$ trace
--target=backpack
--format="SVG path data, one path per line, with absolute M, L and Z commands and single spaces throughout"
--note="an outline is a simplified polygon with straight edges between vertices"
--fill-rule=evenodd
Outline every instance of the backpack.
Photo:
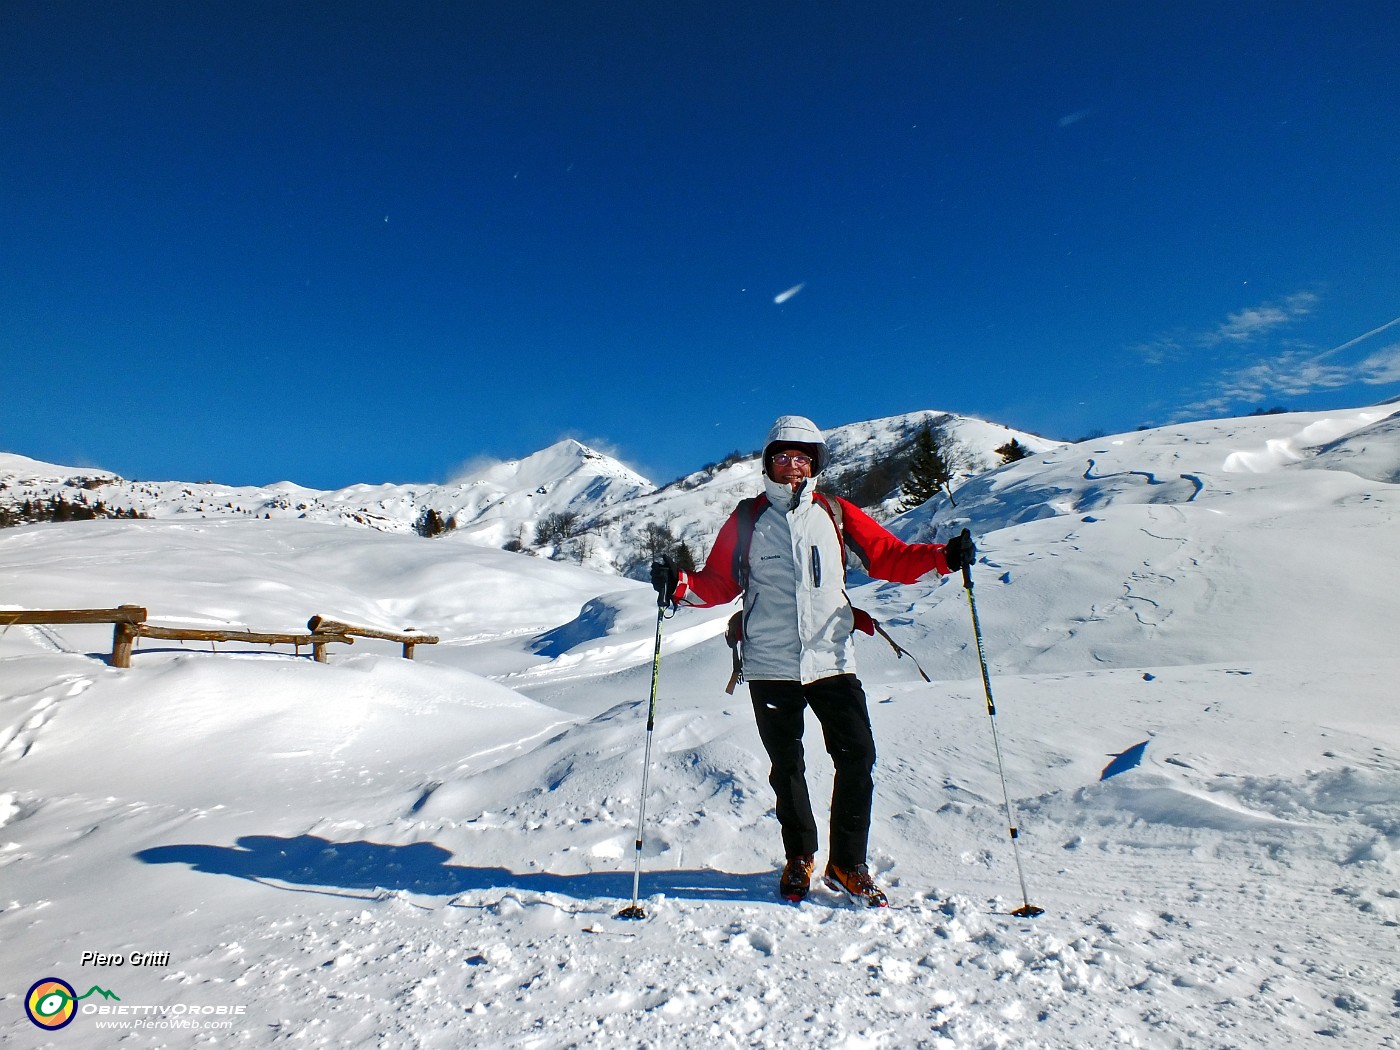
M 744 591 L 748 590 L 749 554 L 756 521 L 771 503 L 765 493 L 739 501 L 736 511 L 738 531 L 733 556 L 733 577 Z M 730 617 L 724 638 L 731 649 L 733 670 L 725 691 L 732 695 L 737 684 L 742 681 L 743 609 Z M 868 612 L 851 605 L 854 621 L 854 629 L 871 636 L 878 632 L 896 652 L 898 659 L 908 654 L 926 683 L 931 681 L 915 658 L 896 643 Z M 840 499 L 817 492 L 812 497 L 828 514 L 836 531 L 842 550 L 846 549 L 842 507 Z M 846 567 L 843 561 L 843 582 Z

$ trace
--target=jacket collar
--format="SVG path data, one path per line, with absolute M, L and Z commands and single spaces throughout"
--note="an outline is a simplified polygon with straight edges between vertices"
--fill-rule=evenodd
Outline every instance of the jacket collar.
M 809 478 L 795 491 L 786 484 L 775 481 L 765 473 L 763 476 L 764 488 L 771 505 L 785 513 L 790 513 L 804 503 L 811 504 L 816 487 L 816 478 Z

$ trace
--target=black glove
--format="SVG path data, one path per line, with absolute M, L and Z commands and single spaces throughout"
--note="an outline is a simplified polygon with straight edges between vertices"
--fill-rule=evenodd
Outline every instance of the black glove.
M 969 530 L 965 528 L 960 534 L 950 538 L 945 547 L 945 559 L 951 572 L 956 572 L 975 563 L 977 552 Z
M 678 573 L 669 555 L 662 554 L 655 557 L 651 564 L 650 573 L 650 579 L 653 587 L 657 592 L 659 608 L 672 603 L 679 580 Z

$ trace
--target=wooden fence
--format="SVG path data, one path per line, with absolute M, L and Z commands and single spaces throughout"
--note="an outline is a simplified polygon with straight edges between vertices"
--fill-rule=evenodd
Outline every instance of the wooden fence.
M 110 623 L 114 625 L 113 644 L 109 665 L 118 668 L 130 668 L 136 638 L 145 638 L 185 641 L 232 642 L 273 645 L 288 644 L 295 646 L 298 654 L 302 645 L 310 646 L 316 662 L 326 662 L 326 646 L 330 644 L 354 644 L 353 636 L 391 640 L 402 643 L 404 658 L 412 659 L 415 645 L 437 643 L 439 638 L 412 630 L 396 632 L 354 626 L 316 615 L 308 622 L 308 632 L 258 632 L 232 629 L 220 630 L 162 627 L 147 623 L 148 609 L 133 605 L 125 605 L 112 609 L 24 610 L 0 610 L 0 628 L 12 625 L 58 625 Z
M 436 644 L 440 639 L 436 636 L 424 634 L 411 627 L 401 632 L 355 626 L 321 616 L 313 616 L 308 622 L 307 627 L 315 636 L 325 632 L 341 635 L 395 641 L 402 644 L 402 654 L 405 659 L 413 659 L 415 646 L 421 644 Z
M 133 640 L 137 637 L 182 641 L 237 642 L 268 645 L 287 644 L 294 645 L 299 656 L 301 645 L 311 646 L 316 662 L 326 662 L 325 646 L 330 643 L 353 644 L 353 638 L 331 633 L 315 634 L 307 633 L 255 632 L 248 630 L 221 630 L 169 628 L 140 623 L 118 626 L 118 632 L 129 631 Z M 128 650 L 125 663 L 117 662 L 115 648 L 113 666 L 129 667 L 129 648 L 131 643 L 127 642 Z
M 111 665 L 115 667 L 129 667 L 132 648 L 132 627 L 147 620 L 147 609 L 138 606 L 125 605 L 114 609 L 40 610 L 0 610 L 0 625 L 49 625 L 110 623 L 115 625 Z

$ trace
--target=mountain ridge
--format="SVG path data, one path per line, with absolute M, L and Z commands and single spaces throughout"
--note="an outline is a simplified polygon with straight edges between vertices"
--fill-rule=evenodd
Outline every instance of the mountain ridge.
M 355 484 L 334 490 L 316 490 L 285 480 L 265 486 L 228 486 L 211 482 L 131 481 L 105 469 L 62 466 L 0 452 L 0 504 L 15 506 L 79 492 L 78 501 L 130 509 L 150 518 L 200 517 L 302 518 L 403 534 L 417 530 L 430 510 L 450 524 L 454 541 L 534 552 L 614 573 L 634 571 L 649 528 L 667 529 L 697 550 L 704 550 L 735 503 L 762 488 L 756 452 L 703 467 L 660 487 L 619 460 L 568 437 L 522 458 L 480 464 L 444 484 L 420 483 Z M 950 458 L 956 482 L 968 479 L 1000 464 L 994 448 L 1014 439 L 1037 453 L 1062 444 L 984 420 L 931 409 L 842 425 L 826 430 L 834 471 L 864 472 L 906 443 L 925 420 L 942 421 L 950 441 Z M 897 500 L 887 499 L 872 508 L 878 517 L 892 517 Z M 540 526 L 556 530 L 546 538 Z

